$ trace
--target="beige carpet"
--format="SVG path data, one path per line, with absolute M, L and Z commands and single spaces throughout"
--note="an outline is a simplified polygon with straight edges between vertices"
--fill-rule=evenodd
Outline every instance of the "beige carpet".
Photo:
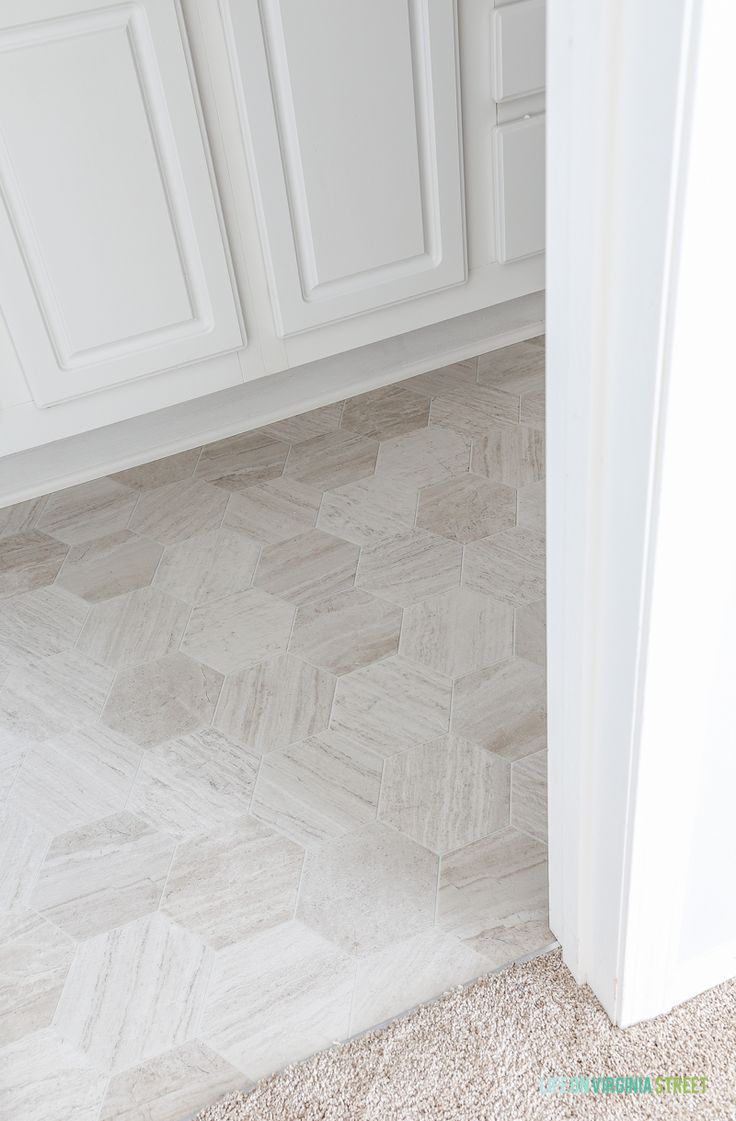
M 199 1114 L 196 1121 L 505 1121 L 556 1121 L 562 1119 L 696 1118 L 705 1121 L 729 1121 L 736 1116 L 736 980 L 724 984 L 653 1021 L 624 1030 L 614 1028 L 588 989 L 578 989 L 557 951 L 450 993 L 379 1030 L 321 1053 L 259 1083 L 250 1094 L 232 1094 Z M 705 1076 L 707 1091 L 697 1094 L 541 1093 L 540 1076 L 628 1076 Z

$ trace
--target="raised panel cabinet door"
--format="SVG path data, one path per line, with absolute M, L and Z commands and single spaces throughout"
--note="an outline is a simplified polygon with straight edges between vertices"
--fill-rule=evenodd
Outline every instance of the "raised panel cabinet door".
M 48 406 L 242 346 L 243 341 L 175 0 L 133 0 L 121 3 L 102 0 L 5 0 L 0 8 L 0 302 L 35 404 Z
M 505 263 L 543 252 L 545 247 L 545 114 L 540 114 L 498 126 L 493 137 L 494 187 L 496 206 L 498 261 Z
M 256 201 L 261 236 L 278 333 L 285 336 L 464 282 L 466 269 L 455 0 L 220 0 Z

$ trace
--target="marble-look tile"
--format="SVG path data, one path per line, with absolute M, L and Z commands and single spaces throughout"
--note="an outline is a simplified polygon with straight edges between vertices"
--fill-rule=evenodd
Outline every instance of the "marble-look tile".
M 415 487 L 401 485 L 385 475 L 373 475 L 343 487 L 324 493 L 317 521 L 318 528 L 359 545 L 370 544 L 413 528 L 418 495 Z
M 126 528 L 138 498 L 137 492 L 105 477 L 75 486 L 49 496 L 37 524 L 39 529 L 69 544 L 77 544 L 97 537 L 106 536 Z
M 416 524 L 446 538 L 463 543 L 485 537 L 513 527 L 516 520 L 516 494 L 513 489 L 502 484 L 494 484 L 479 476 L 468 474 L 420 490 Z
M 264 547 L 254 578 L 255 586 L 300 606 L 353 587 L 359 554 L 358 548 L 349 542 L 315 529 L 285 541 Z
M 157 913 L 79 944 L 57 1010 L 53 1027 L 62 1041 L 86 1054 L 96 1067 L 117 1072 L 181 1044 L 193 1038 L 205 996 L 211 968 L 211 953 L 197 938 Z
M 246 590 L 250 586 L 260 553 L 260 545 L 251 538 L 235 529 L 224 527 L 219 530 L 192 537 L 176 545 L 167 546 L 155 577 L 154 586 L 189 604 L 198 604 Z
M 181 644 L 182 651 L 224 673 L 243 667 L 254 665 L 262 659 L 286 651 L 295 612 L 294 607 L 258 588 L 253 588 L 194 608 Z
M 17 534 L 29 532 L 35 528 L 46 501 L 46 496 L 29 500 L 0 509 L 0 539 Z
M 518 657 L 461 678 L 456 682 L 453 703 L 452 730 L 504 758 L 514 760 L 533 753 L 546 746 L 546 682 L 544 669 Z
M 96 663 L 77 651 L 68 651 L 12 670 L 0 692 L 0 743 L 4 736 L 12 743 L 40 744 L 54 735 L 62 734 L 76 725 L 88 723 L 98 718 L 113 681 L 114 671 Z
M 362 550 L 355 585 L 401 606 L 409 605 L 459 585 L 462 561 L 462 548 L 460 544 L 450 541 L 424 529 L 416 529 L 366 547 Z
M 181 837 L 206 831 L 248 812 L 258 767 L 258 758 L 232 742 L 213 728 L 204 728 L 189 735 L 153 747 L 145 753 L 128 802 L 129 810 L 174 836 Z
M 411 392 L 401 385 L 393 384 L 346 400 L 342 415 L 341 427 L 363 435 L 382 440 L 398 436 L 427 426 L 429 415 L 429 403 L 425 396 Z
M 527 340 L 530 344 L 530 345 L 534 345 L 545 349 L 546 345 L 546 335 L 542 334 L 531 339 Z
M 177 543 L 195 535 L 220 528 L 229 495 L 226 491 L 197 479 L 187 479 L 182 481 L 167 484 L 142 493 L 130 524 L 131 529 L 164 545 Z
M 168 739 L 187 734 L 197 728 L 210 723 L 222 685 L 222 675 L 179 653 L 159 660 L 119 671 L 102 715 L 103 723 L 142 746 L 149 747 Z
M 53 587 L 45 587 L 24 594 L 3 603 L 0 612 L 0 657 L 9 665 L 21 665 L 38 658 L 45 658 L 73 646 L 78 637 L 89 610 L 86 604 L 66 592 Z
M 161 904 L 161 911 L 217 949 L 230 945 L 257 931 L 273 927 L 293 917 L 304 856 L 303 849 L 252 817 L 245 817 L 215 832 L 185 840 L 177 848 Z
M 447 732 L 452 688 L 449 680 L 434 672 L 394 657 L 347 674 L 338 680 L 330 727 L 383 757 L 389 757 L 417 744 L 435 739 Z
M 260 755 L 326 730 L 329 719 L 336 681 L 331 673 L 308 664 L 297 657 L 289 655 L 266 660 L 253 667 L 228 676 L 225 682 L 215 718 L 215 724 L 225 735 Z
M 409 1010 L 421 1003 L 432 1000 L 451 988 L 478 978 L 488 970 L 488 962 L 468 946 L 441 931 L 430 928 L 406 940 L 361 958 L 358 962 L 350 1025 L 350 1035 L 372 1028 Z
M 547 928 L 547 872 L 546 845 L 509 827 L 441 859 L 437 924 L 487 958 L 492 968 L 505 964 L 552 941 L 553 937 Z
M 32 1034 L 0 1051 L 0 1117 L 21 1121 L 97 1121 L 107 1082 L 107 1075 L 94 1068 L 86 1057 L 73 1048 L 63 1045 L 50 1029 Z
M 511 769 L 511 824 L 541 841 L 547 843 L 547 752 L 543 750 L 513 763 Z
M 166 484 L 183 480 L 192 476 L 200 455 L 201 448 L 194 448 L 115 473 L 111 474 L 109 478 L 137 490 L 150 490 Z
M 250 1089 L 251 1085 L 242 1073 L 226 1060 L 199 1041 L 193 1041 L 113 1076 L 108 1087 L 99 1121 L 182 1121 L 208 1106 L 230 1091 Z
M 512 428 L 497 428 L 490 430 L 484 437 L 474 440 L 471 459 L 471 470 L 480 475 L 484 475 L 493 482 L 507 484 L 513 487 L 520 487 L 537 482 L 545 477 L 545 447 L 544 434 L 535 429 L 519 425 Z
M 520 488 L 517 493 L 517 525 L 536 532 L 541 535 L 545 534 L 546 506 L 545 502 L 546 496 L 546 486 L 543 480 Z
M 498 534 L 490 539 L 470 543 L 465 549 L 462 584 L 516 607 L 523 606 L 543 598 L 545 593 L 545 549 L 544 538 L 539 534 L 527 529 L 518 527 Z
M 358 589 L 352 589 L 326 599 L 298 608 L 289 649 L 314 665 L 321 666 L 339 675 L 397 653 L 402 619 L 402 609 Z
M 545 391 L 541 389 L 524 394 L 521 399 L 520 408 L 520 423 L 537 429 L 544 430 L 545 424 Z
M 262 544 L 274 544 L 288 539 L 314 528 L 320 506 L 322 491 L 306 486 L 291 478 L 280 478 L 273 481 L 253 486 L 241 493 L 232 493 L 225 514 L 225 524 L 240 530 Z
M 141 756 L 140 748 L 100 725 L 76 730 L 29 751 L 23 763 L 10 796 L 9 804 L 39 826 L 59 833 L 122 810 L 132 787 Z
M 400 384 L 416 393 L 421 393 L 428 397 L 433 397 L 448 391 L 454 391 L 464 385 L 474 385 L 476 381 L 477 358 L 473 358 L 452 364 L 404 380 Z
M 96 821 L 56 837 L 50 846 L 28 904 L 75 939 L 86 939 L 155 911 L 158 906 L 175 847 L 174 840 L 126 811 Z
M 382 761 L 364 748 L 333 732 L 326 732 L 272 753 L 264 759 L 255 789 L 252 813 L 302 845 L 311 845 L 355 829 L 375 818 L 381 781 Z
M 243 490 L 253 484 L 278 477 L 282 474 L 289 448 L 288 443 L 270 437 L 261 430 L 255 430 L 218 441 L 204 447 L 195 472 L 195 476 L 227 490 L 238 491 Z
M 186 605 L 154 588 L 143 588 L 94 606 L 86 621 L 77 643 L 77 648 L 99 663 L 115 668 L 153 660 L 175 651 L 178 647 L 189 616 L 189 610 Z
M 546 600 L 541 600 L 521 608 L 517 608 L 515 614 L 515 653 L 520 657 L 544 667 L 547 663 L 546 640 Z
M 375 467 L 378 445 L 375 440 L 342 430 L 336 430 L 292 446 L 284 472 L 286 476 L 295 478 L 304 484 L 324 490 L 337 488 L 373 473 Z
M 453 735 L 421 746 L 386 760 L 378 814 L 379 819 L 408 835 L 421 844 L 439 854 L 454 850 L 507 825 L 509 821 L 509 764 L 480 747 Z
M 405 609 L 399 648 L 402 657 L 452 677 L 457 677 L 494 664 L 511 656 L 513 649 L 514 627 L 513 609 L 467 588 L 455 588 Z
M 339 427 L 344 402 L 339 401 L 284 420 L 278 421 L 264 427 L 263 432 L 287 443 L 296 444 L 327 433 L 333 431 Z
M 208 1043 L 253 1079 L 263 1077 L 324 1047 L 347 1034 L 355 963 L 334 946 L 298 922 L 291 922 L 253 936 L 218 953 L 202 1026 L 202 1034 Z
M 483 437 L 490 427 L 501 425 L 516 425 L 519 418 L 519 407 L 517 399 L 507 394 L 479 385 L 466 387 L 432 399 L 430 413 L 430 425 L 448 428 L 471 437 Z
M 51 838 L 47 831 L 11 807 L 0 808 L 0 913 L 12 911 L 24 905 L 33 887 Z
M 93 604 L 150 585 L 164 551 L 158 543 L 124 530 L 117 533 L 72 547 L 65 561 L 56 584 Z
M 20 742 L 11 743 L 9 736 L 6 742 L 0 738 L 0 809 L 4 806 L 29 746 Z M 0 685 L 4 679 L 0 674 Z
M 545 361 L 544 349 L 529 340 L 481 355 L 478 359 L 478 380 L 479 384 L 506 392 L 518 397 L 527 392 L 544 387 Z
M 377 823 L 329 842 L 307 853 L 296 917 L 347 952 L 359 956 L 382 948 L 431 926 L 433 921 L 437 880 L 438 857 L 407 837 Z
M 68 546 L 54 538 L 33 530 L 2 538 L 0 549 L 0 599 L 34 590 L 52 583 L 57 575 L 68 550 Z
M 65 979 L 74 955 L 74 944 L 68 937 L 40 916 L 28 910 L 23 910 L 0 917 L 0 1047 L 46 1027 L 51 1023 Z
M 470 458 L 471 442 L 465 435 L 442 428 L 429 428 L 381 443 L 376 468 L 377 477 L 383 477 L 406 487 L 421 487 L 440 482 L 468 471 Z

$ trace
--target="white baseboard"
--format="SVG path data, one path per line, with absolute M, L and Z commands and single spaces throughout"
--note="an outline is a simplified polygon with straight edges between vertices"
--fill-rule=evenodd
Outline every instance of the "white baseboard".
M 458 361 L 538 335 L 544 330 L 544 292 L 538 292 L 315 362 L 61 440 L 0 458 L 0 508 L 261 426 Z

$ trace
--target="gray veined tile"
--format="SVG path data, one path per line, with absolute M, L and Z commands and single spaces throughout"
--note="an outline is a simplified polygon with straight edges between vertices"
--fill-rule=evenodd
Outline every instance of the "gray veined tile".
M 264 548 L 254 578 L 254 585 L 299 606 L 353 587 L 359 554 L 358 548 L 350 543 L 318 530 L 311 530 L 296 537 Z
M 12 808 L 8 806 L 0 810 L 0 913 L 13 911 L 26 903 L 50 841 L 50 833 Z
M 522 487 L 543 479 L 545 475 L 545 447 L 544 434 L 535 429 L 520 425 L 513 428 L 498 428 L 490 430 L 484 437 L 474 440 L 471 461 L 471 470 L 494 482 L 507 484 L 513 487 Z
M 518 398 L 524 393 L 544 387 L 545 361 L 544 348 L 529 340 L 481 355 L 478 359 L 478 382 L 482 385 L 494 388 L 513 395 Z
M 27 909 L 0 917 L 0 1047 L 49 1026 L 74 954 L 74 944 L 68 937 L 41 917 Z
M 198 604 L 246 590 L 250 585 L 260 553 L 260 546 L 251 538 L 235 529 L 224 527 L 219 530 L 192 537 L 176 545 L 167 546 L 154 583 L 155 587 L 190 604 Z
M 271 930 L 258 933 L 218 954 L 201 1031 L 208 1043 L 254 1079 L 260 1078 L 347 1035 L 355 963 L 331 944 L 298 922 L 289 922 Z
M 388 757 L 417 744 L 434 739 L 446 733 L 448 728 L 452 688 L 449 680 L 434 672 L 394 657 L 355 671 L 339 679 L 330 724 L 331 730 L 340 732 L 364 747 L 384 757 Z
M 544 599 L 515 610 L 515 653 L 520 657 L 544 667 L 547 663 L 546 640 L 546 604 Z
M 31 530 L 11 536 L 0 538 L 0 599 L 30 591 L 51 584 L 56 577 L 68 550 L 68 545 L 37 531 Z
M 273 927 L 293 917 L 304 856 L 303 849 L 252 817 L 245 817 L 217 831 L 182 841 L 177 848 L 161 904 L 161 911 L 217 949 L 230 945 L 257 931 Z
M 520 410 L 520 423 L 537 429 L 544 430 L 545 424 L 545 393 L 542 388 L 525 394 L 521 397 Z
M 172 544 L 220 527 L 228 499 L 227 492 L 195 478 L 171 483 L 142 493 L 130 524 L 131 529 L 162 544 Z
M 517 761 L 511 766 L 511 824 L 521 830 L 546 843 L 547 839 L 547 751 L 541 751 Z
M 433 397 L 447 391 L 455 391 L 465 385 L 474 385 L 476 381 L 477 358 L 471 358 L 466 360 L 455 363 L 412 377 L 401 382 L 401 385 L 416 393 L 420 393 L 428 397 Z
M 114 1075 L 110 1082 L 100 1116 L 99 1121 L 180 1121 L 216 1101 L 227 1092 L 250 1089 L 250 1084 L 243 1074 L 225 1059 L 199 1041 L 193 1041 L 157 1056 L 144 1063 Z
M 189 617 L 189 608 L 178 600 L 153 588 L 143 588 L 94 606 L 85 622 L 76 648 L 96 661 L 113 668 L 153 660 L 175 651 L 178 647 Z
M 326 599 L 298 608 L 289 650 L 301 656 L 312 664 L 326 668 L 339 675 L 396 653 L 398 649 L 402 617 L 402 609 L 357 589 L 352 589 Z
M 295 478 L 304 484 L 322 489 L 333 489 L 374 473 L 378 445 L 376 441 L 344 430 L 336 430 L 292 446 L 284 472 L 286 476 Z
M 401 435 L 428 426 L 429 404 L 425 396 L 412 392 L 401 385 L 393 384 L 350 398 L 345 402 L 341 422 L 342 428 L 381 440 Z
M 517 493 L 517 525 L 536 532 L 542 535 L 545 533 L 545 505 L 546 493 L 544 480 L 520 488 Z
M 385 538 L 396 535 L 413 528 L 418 495 L 415 487 L 401 484 L 384 475 L 374 475 L 348 485 L 324 493 L 317 521 L 318 528 L 359 545 L 372 544 Z
M 496 663 L 510 657 L 513 652 L 514 624 L 513 609 L 467 588 L 455 588 L 405 608 L 399 650 L 402 657 L 453 678 Z
M 195 472 L 196 476 L 224 489 L 235 491 L 243 490 L 253 484 L 281 476 L 289 449 L 289 444 L 268 435 L 262 430 L 255 430 L 221 440 L 204 447 Z
M 399 605 L 406 606 L 459 585 L 462 561 L 462 546 L 423 529 L 417 529 L 363 548 L 361 555 L 355 585 Z
M 215 724 L 224 734 L 257 754 L 263 754 L 325 730 L 329 720 L 336 680 L 330 672 L 312 666 L 298 658 L 288 655 L 267 660 L 227 677 L 215 718 Z
M 287 443 L 296 444 L 327 433 L 339 428 L 343 402 L 339 401 L 268 425 L 263 428 L 263 432 Z
M 541 334 L 531 339 L 527 340 L 530 345 L 534 345 L 540 347 L 544 350 L 546 346 L 546 334 Z
M 126 811 L 90 823 L 55 838 L 46 856 L 29 905 L 74 938 L 85 939 L 136 919 L 157 910 L 175 847 L 175 841 Z
M 111 474 L 109 478 L 137 490 L 150 490 L 166 484 L 183 480 L 192 476 L 200 455 L 201 447 L 178 453 L 118 472 Z
M 126 529 L 116 533 L 74 546 L 70 550 L 57 580 L 58 585 L 93 604 L 149 585 L 152 581 L 163 552 L 162 548 L 157 542 L 140 537 Z
M 62 1044 L 51 1030 L 44 1030 L 25 1037 L 0 1052 L 0 1114 L 4 1117 L 29 1121 L 49 1121 L 49 1103 L 53 1103 L 53 1121 L 97 1121 L 107 1082 L 107 1075 L 94 1068 L 87 1058 L 72 1047 Z
M 52 587 L 46 587 L 29 592 L 3 603 L 0 613 L 0 657 L 9 665 L 22 665 L 35 659 L 47 657 L 68 649 L 76 642 L 89 609 L 83 602 L 62 590 Z
M 23 743 L 40 744 L 52 737 L 66 732 L 76 725 L 92 722 L 99 717 L 112 683 L 114 674 L 112 670 L 96 663 L 77 651 L 68 651 L 12 670 L 0 692 L 0 743 L 9 742 L 16 746 Z
M 116 532 L 126 527 L 137 501 L 137 494 L 129 488 L 109 479 L 103 478 L 77 485 L 49 496 L 37 525 L 39 529 L 69 544 L 75 544 Z
M 280 478 L 270 482 L 255 485 L 240 493 L 233 493 L 230 497 L 225 515 L 225 524 L 240 530 L 262 544 L 274 544 L 293 537 L 314 528 L 320 506 L 322 491 L 305 486 L 296 480 L 288 478 Z
M 222 685 L 222 676 L 214 670 L 180 654 L 173 654 L 159 660 L 119 671 L 102 715 L 103 723 L 142 746 L 149 747 L 168 739 L 183 735 L 210 723 Z
M 229 819 L 240 817 L 248 811 L 259 763 L 258 758 L 232 742 L 214 728 L 204 728 L 189 735 L 154 746 L 145 753 L 127 805 L 132 812 L 174 836 L 181 837 L 217 828 Z
M 5 742 L 0 738 L 0 810 L 4 805 L 16 778 L 24 757 L 28 748 L 28 744 Z M 3 677 L 0 675 L 0 684 L 2 684 Z
M 182 651 L 224 673 L 243 667 L 254 665 L 262 659 L 286 651 L 295 611 L 291 605 L 257 588 L 253 588 L 194 608 L 181 644 Z
M 386 760 L 378 818 L 437 853 L 449 852 L 505 826 L 509 821 L 509 765 L 482 748 L 452 735 L 420 746 Z
M 416 488 L 434 484 L 468 471 L 471 447 L 470 439 L 459 433 L 440 428 L 428 428 L 411 434 L 381 442 L 376 469 L 377 477 L 384 477 L 404 486 Z
M 46 496 L 29 500 L 0 509 L 0 539 L 17 534 L 28 532 L 36 528 L 37 523 L 46 501 Z
M 514 760 L 533 753 L 546 746 L 546 682 L 544 668 L 518 658 L 514 658 L 487 669 L 481 670 L 460 679 L 456 683 L 453 703 L 452 730 L 504 758 Z
M 308 846 L 353 830 L 375 818 L 381 781 L 382 761 L 371 752 L 334 732 L 326 732 L 270 754 L 264 759 L 255 789 L 252 813 L 299 843 Z
M 519 418 L 519 405 L 515 398 L 505 393 L 479 385 L 466 387 L 432 399 L 430 413 L 430 426 L 438 426 L 448 428 L 471 437 L 483 437 L 490 427 L 501 425 L 516 425 Z
M 436 856 L 407 837 L 377 823 L 329 842 L 307 853 L 296 917 L 349 954 L 364 955 L 432 926 L 434 914 L 438 861 Z
M 515 607 L 520 607 L 543 598 L 545 593 L 545 548 L 543 536 L 530 530 L 518 527 L 498 534 L 490 539 L 473 542 L 465 547 L 463 574 L 463 584 Z
M 516 518 L 516 494 L 513 489 L 502 484 L 494 484 L 479 476 L 468 474 L 421 489 L 417 514 L 417 526 L 428 529 L 439 535 L 462 543 L 489 536 L 514 526 Z
M 502 965 L 544 946 L 554 939 L 548 929 L 548 906 L 546 845 L 509 827 L 441 859 L 437 925 L 461 939 L 488 959 L 491 968 Z
M 54 1027 L 60 1039 L 88 1056 L 98 1068 L 117 1072 L 192 1039 L 203 1004 L 211 967 L 211 953 L 200 940 L 157 913 L 79 944 L 56 1013 Z

